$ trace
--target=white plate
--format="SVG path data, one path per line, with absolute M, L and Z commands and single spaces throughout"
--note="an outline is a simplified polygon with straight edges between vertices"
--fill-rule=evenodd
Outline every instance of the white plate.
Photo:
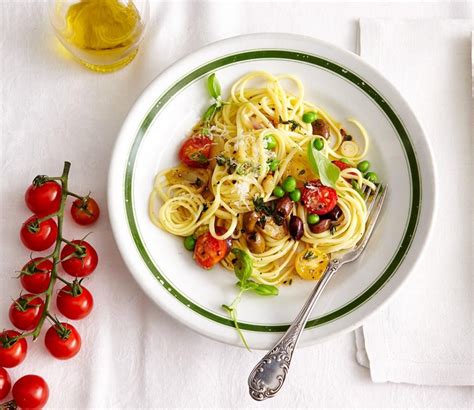
M 232 38 L 209 45 L 180 60 L 156 78 L 143 93 L 130 112 L 121 130 L 114 152 L 109 175 L 109 212 L 116 241 L 130 271 L 146 293 L 167 312 L 196 331 L 222 342 L 240 345 L 237 334 L 220 305 L 233 301 L 236 291 L 234 275 L 219 267 L 207 272 L 199 268 L 182 245 L 182 240 L 160 230 L 150 222 L 147 212 L 147 203 L 154 176 L 159 170 L 176 164 L 180 143 L 210 103 L 203 80 L 214 71 L 222 84 L 224 98 L 235 79 L 250 71 L 266 70 L 275 74 L 289 73 L 297 75 L 304 83 L 306 91 L 305 99 L 320 105 L 351 130 L 345 119 L 355 117 L 367 128 L 372 144 L 368 157 L 382 180 L 390 185 L 390 190 L 380 222 L 364 255 L 355 263 L 344 266 L 327 287 L 318 303 L 302 336 L 302 344 L 314 343 L 340 332 L 352 329 L 389 299 L 408 276 L 423 248 L 432 222 L 435 195 L 432 157 L 424 134 L 414 115 L 396 89 L 375 70 L 354 54 L 309 37 L 283 34 L 258 34 Z M 251 348 L 269 348 L 293 319 L 315 283 L 296 280 L 291 287 L 282 287 L 279 296 L 266 298 L 246 293 L 239 306 L 239 321 Z

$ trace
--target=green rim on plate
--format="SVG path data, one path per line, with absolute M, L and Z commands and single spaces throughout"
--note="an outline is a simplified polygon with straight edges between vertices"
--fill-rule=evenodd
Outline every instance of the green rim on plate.
M 132 185 L 135 160 L 142 141 L 149 127 L 162 108 L 182 89 L 194 81 L 222 67 L 249 60 L 272 59 L 294 60 L 317 66 L 344 78 L 366 93 L 385 114 L 397 133 L 406 156 L 411 178 L 411 199 L 409 216 L 403 237 L 396 253 L 381 275 L 367 289 L 354 299 L 336 310 L 325 315 L 308 321 L 305 328 L 312 328 L 335 320 L 349 313 L 366 302 L 380 290 L 389 280 L 397 270 L 410 248 L 418 224 L 421 202 L 421 182 L 416 154 L 407 132 L 399 118 L 384 98 L 370 85 L 356 74 L 336 63 L 321 57 L 299 52 L 284 50 L 269 49 L 243 52 L 232 54 L 210 62 L 196 69 L 179 80 L 158 98 L 141 123 L 130 150 L 129 156 L 125 173 L 125 204 L 128 223 L 131 234 L 138 251 L 149 269 L 169 293 L 190 309 L 208 319 L 227 326 L 234 327 L 234 323 L 226 317 L 216 314 L 198 305 L 177 290 L 158 269 L 147 251 L 139 232 L 135 215 L 132 193 Z M 289 325 L 267 325 L 239 322 L 239 327 L 245 330 L 263 332 L 281 332 L 286 331 Z

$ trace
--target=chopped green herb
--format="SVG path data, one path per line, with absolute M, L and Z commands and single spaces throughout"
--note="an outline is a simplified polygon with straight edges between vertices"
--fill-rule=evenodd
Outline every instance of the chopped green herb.
M 309 250 L 307 250 L 304 255 L 303 258 L 305 260 L 310 260 L 315 259 L 316 256 L 315 255 L 313 251 Z

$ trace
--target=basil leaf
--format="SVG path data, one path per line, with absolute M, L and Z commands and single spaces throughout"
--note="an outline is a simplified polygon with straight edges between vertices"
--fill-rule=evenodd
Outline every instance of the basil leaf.
M 258 285 L 256 282 L 249 280 L 248 280 L 244 283 L 243 283 L 240 281 L 235 284 L 241 289 L 245 291 L 257 289 Z
M 313 139 L 308 144 L 307 155 L 310 165 L 314 172 L 318 174 L 322 184 L 334 188 L 340 174 L 340 169 L 321 153 L 313 148 Z
M 236 260 L 234 264 L 234 270 L 235 274 L 240 281 L 241 285 L 242 290 L 246 283 L 250 277 L 252 273 L 253 269 L 253 263 L 251 258 L 246 252 L 238 248 L 234 248 L 230 251 L 236 256 Z
M 217 108 L 217 106 L 216 104 L 212 104 L 205 112 L 202 118 L 202 120 L 204 123 L 208 123 L 212 118 L 216 112 Z
M 215 72 L 208 77 L 207 87 L 210 95 L 212 98 L 217 99 L 220 97 L 221 93 L 221 87 L 219 82 L 216 77 Z
M 258 286 L 252 290 L 256 293 L 262 296 L 275 296 L 279 294 L 279 292 L 278 288 L 272 285 L 260 284 L 258 284 Z

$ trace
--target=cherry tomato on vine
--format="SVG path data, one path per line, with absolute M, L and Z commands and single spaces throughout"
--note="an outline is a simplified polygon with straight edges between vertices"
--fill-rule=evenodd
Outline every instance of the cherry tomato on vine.
M 49 388 L 46 382 L 42 377 L 35 375 L 25 375 L 16 381 L 16 382 L 13 386 L 12 392 L 13 398 L 19 408 L 24 409 L 40 409 L 44 407 L 48 400 L 49 396 Z
M 93 298 L 91 293 L 83 286 L 77 283 L 71 286 L 67 285 L 60 290 L 57 295 L 56 303 L 59 311 L 66 317 L 73 320 L 78 320 L 87 316 L 91 311 L 93 307 Z
M 73 245 L 69 244 L 65 245 L 61 252 L 60 256 L 62 261 L 61 263 L 64 270 L 69 274 L 76 277 L 84 277 L 89 275 L 96 269 L 98 262 L 98 256 L 95 250 L 88 242 L 81 240 L 75 240 L 71 242 Z
M 34 294 L 38 294 L 46 291 L 49 287 L 51 271 L 53 267 L 53 262 L 49 259 L 44 259 L 39 257 L 33 259 L 22 268 L 20 279 L 22 285 L 25 290 Z
M 182 146 L 179 152 L 179 159 L 186 165 L 193 168 L 205 168 L 209 164 L 209 160 L 211 149 L 212 142 L 209 138 L 205 136 L 198 135 L 190 138 L 185 141 Z
M 24 245 L 29 249 L 36 251 L 42 251 L 47 249 L 53 245 L 57 239 L 58 231 L 57 225 L 54 219 L 50 218 L 40 223 L 37 215 L 33 215 L 23 223 L 20 233 L 20 237 Z
M 338 197 L 336 192 L 333 188 L 322 185 L 320 180 L 315 180 L 305 183 L 302 195 L 302 200 L 304 205 L 311 214 L 323 215 L 331 211 L 336 205 Z
M 198 264 L 205 269 L 210 269 L 227 256 L 231 248 L 231 240 L 221 240 L 213 237 L 210 232 L 206 232 L 197 238 L 194 250 L 194 254 L 193 257 Z M 217 226 L 216 231 L 217 235 L 222 235 L 226 230 Z
M 11 368 L 16 366 L 21 363 L 25 359 L 27 351 L 27 342 L 25 338 L 15 339 L 21 334 L 14 330 L 6 330 L 0 333 L 0 367 Z
M 11 380 L 9 375 L 7 371 L 2 367 L 0 367 L 0 400 L 2 400 L 7 396 L 10 391 L 11 387 Z
M 59 324 L 55 324 L 48 329 L 45 336 L 45 346 L 54 357 L 61 360 L 66 360 L 72 358 L 79 352 L 81 345 L 81 337 L 75 328 L 71 325 L 67 323 L 61 323 Z
M 62 188 L 56 181 L 47 181 L 45 176 L 38 176 L 28 188 L 25 194 L 25 201 L 28 208 L 37 215 L 42 216 L 48 215 L 56 212 L 59 210 L 61 202 Z
M 98 205 L 96 201 L 92 198 L 87 196 L 82 199 L 76 199 L 73 203 L 71 207 L 71 214 L 74 221 L 80 225 L 89 225 L 94 223 L 98 219 L 100 214 L 100 210 Z
M 12 324 L 17 328 L 23 330 L 32 330 L 36 327 L 40 320 L 44 309 L 44 303 L 42 299 L 31 294 L 26 294 L 21 296 L 11 304 L 9 311 L 9 317 Z

